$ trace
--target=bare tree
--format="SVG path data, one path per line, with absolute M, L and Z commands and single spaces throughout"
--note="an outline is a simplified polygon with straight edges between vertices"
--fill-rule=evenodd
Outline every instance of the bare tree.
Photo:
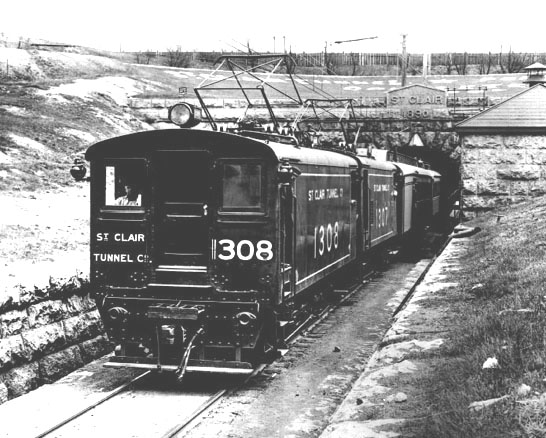
M 360 59 L 359 53 L 351 53 L 350 55 L 350 59 L 352 67 L 352 71 L 351 75 L 353 76 L 357 75 L 357 67 L 359 67 L 360 63 Z
M 331 75 L 335 75 L 337 74 L 334 68 L 335 61 L 333 60 L 333 56 L 325 51 L 324 54 L 324 67 L 326 71 L 326 74 Z
M 490 73 L 491 67 L 493 63 L 493 57 L 490 51 L 487 55 L 483 54 L 480 57 L 479 70 L 479 74 L 483 74 L 487 75 Z
M 155 52 L 149 50 L 144 53 L 146 64 L 150 64 L 150 61 L 156 56 Z
M 451 53 L 446 53 L 445 58 L 445 60 L 446 74 L 450 76 L 453 68 L 453 58 Z
M 136 55 L 136 60 L 137 64 L 144 64 L 148 65 L 153 57 L 155 57 L 155 53 L 151 51 L 147 51 L 145 52 L 138 52 Z
M 503 56 L 502 51 L 499 55 L 499 63 L 502 73 L 516 73 L 521 71 L 525 67 L 531 63 L 533 59 L 533 55 L 526 53 L 513 53 L 510 47 L 508 54 L 504 55 Z
M 182 52 L 179 46 L 175 49 L 167 49 L 167 66 L 174 67 L 185 68 L 190 67 L 191 55 L 185 52 Z
M 467 52 L 464 52 L 462 58 L 460 56 L 458 61 L 456 59 L 455 66 L 458 75 L 465 75 L 468 65 L 468 57 Z

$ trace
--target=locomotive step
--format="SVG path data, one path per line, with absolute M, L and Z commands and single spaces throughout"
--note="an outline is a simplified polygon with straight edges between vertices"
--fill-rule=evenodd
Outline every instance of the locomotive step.
M 207 272 L 207 266 L 187 265 L 160 265 L 156 268 L 156 272 Z
M 199 289 L 201 290 L 208 289 L 212 290 L 213 289 L 211 285 L 197 284 L 179 284 L 157 283 L 149 283 L 148 286 L 150 288 L 159 288 L 182 289 Z
M 163 258 L 161 266 L 195 266 L 200 267 L 204 266 L 207 260 L 207 255 L 202 252 L 165 252 Z
M 173 284 L 186 284 L 184 283 L 203 285 L 210 283 L 207 273 L 207 267 L 199 265 L 161 265 L 156 268 L 155 273 L 156 273 L 155 282 L 162 284 L 166 283 Z

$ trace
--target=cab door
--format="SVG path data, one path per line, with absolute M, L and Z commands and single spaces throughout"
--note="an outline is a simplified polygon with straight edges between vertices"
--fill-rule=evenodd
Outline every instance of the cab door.
M 155 225 L 157 268 L 176 267 L 198 267 L 205 268 L 207 264 L 209 235 L 209 210 L 211 179 L 211 155 L 206 151 L 197 150 L 181 151 L 170 151 L 160 150 L 155 157 L 156 180 L 155 195 Z

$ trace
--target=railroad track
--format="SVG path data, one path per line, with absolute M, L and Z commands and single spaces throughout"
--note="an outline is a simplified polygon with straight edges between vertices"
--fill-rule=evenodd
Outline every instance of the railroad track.
M 375 275 L 375 272 L 371 272 L 359 278 L 359 282 L 352 284 L 346 288 L 346 292 L 342 298 L 337 302 L 326 306 L 318 315 L 311 315 L 296 327 L 285 339 L 286 344 L 290 345 L 296 342 L 301 335 L 312 330 L 315 326 L 325 319 L 331 312 L 348 300 L 357 292 L 359 286 L 363 283 L 365 283 Z M 262 364 L 249 376 L 248 376 L 240 386 L 231 390 L 221 390 L 207 402 L 195 410 L 193 414 L 189 416 L 186 422 L 177 426 L 167 434 L 162 436 L 162 438 L 174 438 L 188 429 L 196 419 L 204 413 L 224 396 L 244 386 L 251 379 L 262 371 L 268 364 Z M 281 354 L 285 354 L 288 350 L 281 350 Z
M 38 434 L 35 438 L 42 438 L 47 436 L 79 417 L 80 417 L 93 409 L 98 406 L 106 402 L 116 396 L 130 387 L 135 383 L 149 375 L 152 371 L 147 371 L 134 378 L 128 382 L 124 383 L 114 390 L 102 398 L 83 409 L 74 414 L 51 427 L 43 432 Z
M 199 415 L 231 391 L 236 391 L 236 387 L 223 386 L 217 383 L 204 390 L 194 390 L 185 388 L 183 392 L 174 384 L 175 380 L 166 375 L 160 376 L 147 370 L 133 379 L 121 385 L 100 399 L 35 436 L 35 438 L 50 437 L 124 436 L 173 437 Z M 258 367 L 247 379 L 261 371 Z M 246 381 L 239 385 L 244 385 Z
M 98 410 L 111 411 L 117 409 L 115 399 L 122 397 L 139 398 L 139 394 L 127 396 L 129 392 L 137 393 L 142 390 L 134 387 L 146 387 L 146 380 L 153 377 L 152 371 L 147 371 L 122 384 L 104 396 L 36 435 L 34 438 L 59 437 L 72 436 L 76 430 L 79 436 L 86 436 L 86 431 L 82 430 L 88 422 L 85 417 L 99 417 Z M 205 394 L 201 394 L 186 412 L 190 412 L 169 428 L 169 425 L 160 432 L 154 430 L 154 435 L 163 438 L 173 438 L 184 432 L 200 417 L 223 398 L 245 386 L 248 381 L 260 373 L 265 368 L 266 364 L 261 364 L 248 376 L 242 381 L 231 387 L 223 387 Z M 302 322 L 286 337 L 285 342 L 289 345 L 295 342 L 323 320 L 337 307 L 341 305 L 351 297 L 358 289 L 358 285 L 370 278 L 374 273 L 370 273 L 367 277 L 361 278 L 357 283 L 344 287 L 343 296 L 340 300 L 323 308 L 319 314 L 310 316 Z M 159 397 L 158 393 L 153 395 L 153 390 L 143 390 L 150 398 Z M 185 393 L 177 393 L 176 395 L 179 399 L 188 395 Z M 98 429 L 95 424 L 92 429 Z M 97 434 L 98 430 L 92 433 Z M 115 406 L 110 408 L 110 404 Z

